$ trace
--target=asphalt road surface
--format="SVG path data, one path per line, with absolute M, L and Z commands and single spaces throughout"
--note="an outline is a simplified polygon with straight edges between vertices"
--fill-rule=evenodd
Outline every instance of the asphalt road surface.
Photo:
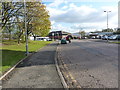
M 76 80 L 80 85 L 83 88 L 118 88 L 118 44 L 112 44 L 104 42 L 97 42 L 93 40 L 75 40 L 68 44 L 63 44 L 59 45 L 60 51 L 58 52 L 61 52 L 61 56 L 64 62 L 67 66 L 69 71 L 71 74 Z

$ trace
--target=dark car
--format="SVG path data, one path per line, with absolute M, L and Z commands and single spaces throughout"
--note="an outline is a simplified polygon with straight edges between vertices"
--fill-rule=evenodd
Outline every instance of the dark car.
M 120 35 L 118 35 L 117 38 L 117 40 L 120 40 Z

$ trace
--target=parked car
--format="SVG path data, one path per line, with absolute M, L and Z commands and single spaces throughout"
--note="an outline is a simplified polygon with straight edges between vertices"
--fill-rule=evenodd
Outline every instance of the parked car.
M 51 41 L 53 40 L 48 37 L 36 37 L 36 40 L 41 41 Z
M 91 39 L 95 39 L 95 36 L 92 36 Z
M 81 39 L 87 39 L 87 37 L 81 37 Z
M 118 35 L 117 38 L 117 40 L 120 40 L 120 35 Z
M 120 40 L 120 35 L 113 35 L 108 39 L 111 40 Z
M 101 37 L 102 40 L 106 40 L 109 39 L 109 36 L 105 35 Z
M 52 39 L 50 38 L 48 38 L 47 41 L 52 41 Z
M 109 40 L 115 40 L 117 36 L 115 35 L 113 35 L 109 37 Z

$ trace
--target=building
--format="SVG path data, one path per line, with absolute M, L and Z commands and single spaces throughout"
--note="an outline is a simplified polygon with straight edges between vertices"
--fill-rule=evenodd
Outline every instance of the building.
M 52 39 L 60 39 L 65 38 L 68 34 L 72 34 L 64 31 L 53 31 L 49 33 L 48 37 Z

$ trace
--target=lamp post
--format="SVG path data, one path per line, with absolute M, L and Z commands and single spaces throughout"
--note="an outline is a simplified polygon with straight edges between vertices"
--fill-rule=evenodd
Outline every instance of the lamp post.
M 103 11 L 107 13 L 107 31 L 109 29 L 108 24 L 108 17 L 109 19 L 108 14 L 112 11 Z M 107 36 L 107 40 L 108 42 L 108 38 Z
M 53 31 L 52 36 L 53 42 L 54 40 L 54 33 Z
M 59 39 L 59 32 L 57 33 L 58 37 L 58 41 Z
M 26 55 L 28 55 L 29 54 L 28 49 L 28 34 L 27 29 L 26 16 L 26 4 L 25 0 L 24 1 L 24 10 L 25 18 L 24 16 L 25 24 L 25 29 L 26 33 L 25 33 L 26 45 Z
M 109 17 L 108 16 L 109 12 L 112 12 L 110 11 L 103 11 L 107 13 L 107 30 L 108 28 L 108 19 Z
M 81 31 L 79 29 L 79 36 L 81 40 Z

